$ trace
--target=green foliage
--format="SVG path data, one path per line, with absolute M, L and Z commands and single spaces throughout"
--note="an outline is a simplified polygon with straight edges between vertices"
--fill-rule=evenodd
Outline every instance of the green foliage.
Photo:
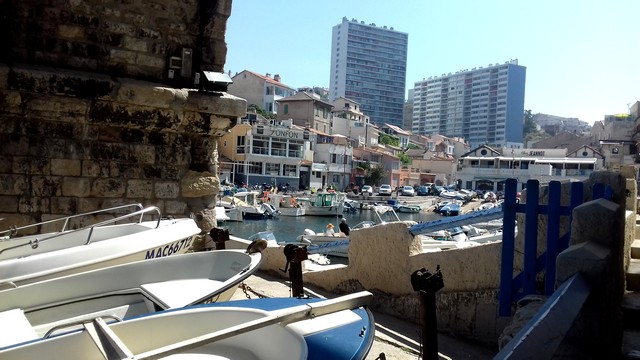
M 403 165 L 411 164 L 411 158 L 407 155 L 403 153 L 399 153 L 398 156 L 401 161 Z
M 379 138 L 379 143 L 387 145 L 398 146 L 400 145 L 400 139 L 394 136 L 388 134 L 382 133 L 380 133 Z
M 421 147 L 415 144 L 411 143 L 409 143 L 406 149 L 421 149 Z
M 536 141 L 544 139 L 550 137 L 550 134 L 546 133 L 547 132 L 537 130 L 536 125 L 533 120 L 533 115 L 531 110 L 526 110 L 524 113 L 524 120 L 523 135 L 524 141 Z
M 267 119 L 275 119 L 277 118 L 276 114 L 270 113 L 265 110 L 259 106 L 255 104 L 250 104 L 247 108 L 248 111 L 253 110 L 258 114 L 262 116 Z
M 379 186 L 381 182 L 385 175 L 385 171 L 383 167 L 379 165 L 374 165 L 376 166 L 372 166 L 365 176 L 365 184 L 369 184 L 375 186 Z

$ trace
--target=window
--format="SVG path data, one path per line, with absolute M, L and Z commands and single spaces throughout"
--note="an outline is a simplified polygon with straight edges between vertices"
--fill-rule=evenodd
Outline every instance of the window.
M 288 114 L 289 112 L 289 108 L 288 104 L 285 104 L 284 107 L 284 114 Z
M 245 147 L 246 137 L 244 136 L 237 136 L 237 144 L 236 153 L 239 154 L 244 154 L 245 152 Z
M 302 158 L 303 156 L 303 151 L 304 141 L 300 140 L 289 140 L 288 157 Z
M 269 155 L 269 138 L 260 136 L 254 136 L 252 143 L 252 153 L 254 154 L 258 154 Z
M 266 163 L 266 170 L 265 175 L 279 176 L 280 174 L 279 175 L 280 164 L 274 163 Z
M 263 172 L 263 163 L 259 162 L 249 162 L 249 174 L 262 174 Z
M 271 155 L 274 156 L 287 156 L 287 141 L 286 139 L 282 139 L 272 138 L 271 145 Z
M 297 177 L 296 166 L 297 165 L 292 165 L 284 164 L 283 167 L 283 176 L 293 177 Z

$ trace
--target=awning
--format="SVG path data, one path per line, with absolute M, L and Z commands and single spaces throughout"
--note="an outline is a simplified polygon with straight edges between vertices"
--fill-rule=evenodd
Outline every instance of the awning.
M 539 164 L 552 163 L 579 164 L 595 164 L 598 160 L 595 158 L 563 158 L 561 159 L 539 159 L 534 163 Z
M 326 164 L 318 163 L 313 163 L 312 166 L 312 171 L 328 172 L 328 169 Z

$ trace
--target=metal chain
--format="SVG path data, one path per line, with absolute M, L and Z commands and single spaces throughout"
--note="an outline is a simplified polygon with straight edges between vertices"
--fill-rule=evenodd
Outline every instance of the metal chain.
M 259 298 L 269 298 L 266 295 L 259 293 L 243 282 L 238 286 L 240 287 L 247 298 L 247 299 L 251 299 L 251 297 L 249 293 L 251 293 L 258 297 Z

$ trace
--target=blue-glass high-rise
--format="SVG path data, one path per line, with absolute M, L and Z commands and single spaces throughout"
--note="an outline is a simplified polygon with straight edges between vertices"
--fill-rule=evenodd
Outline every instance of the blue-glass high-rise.
M 342 97 L 354 100 L 360 103 L 362 112 L 370 117 L 371 122 L 380 125 L 387 123 L 402 127 L 403 111 L 405 96 L 408 34 L 396 31 L 391 27 L 368 24 L 354 20 L 349 21 L 345 16 L 340 24 L 333 27 L 332 36 L 331 66 L 330 75 L 330 96 L 331 100 Z
M 523 126 L 526 68 L 517 64 L 517 60 L 512 60 L 502 64 L 491 64 L 487 67 L 461 70 L 455 73 L 430 78 L 415 82 L 414 94 L 412 131 L 417 134 L 428 135 L 438 134 L 453 137 L 461 137 L 467 140 L 472 148 L 484 144 L 499 147 L 508 147 L 521 146 L 523 141 Z

